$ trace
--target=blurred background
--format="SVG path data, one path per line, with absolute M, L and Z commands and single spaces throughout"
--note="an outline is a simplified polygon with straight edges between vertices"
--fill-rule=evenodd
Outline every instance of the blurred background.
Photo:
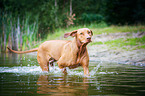
M 65 29 L 69 29 L 72 30 L 76 28 L 82 27 L 86 27 L 91 26 L 91 28 L 104 27 L 114 25 L 121 26 L 125 25 L 129 26 L 136 25 L 144 25 L 145 21 L 145 0 L 82 0 L 84 1 L 78 0 L 0 0 L 0 37 L 1 51 L 6 51 L 7 46 L 11 47 L 15 50 L 26 50 L 35 47 L 37 47 L 37 44 L 41 43 L 44 39 L 45 38 L 49 39 L 47 35 L 47 34 L 51 34 L 55 33 L 59 30 L 64 31 Z M 52 38 L 53 39 L 56 37 Z
M 24 96 L 51 95 L 88 96 L 104 95 L 125 96 L 144 96 L 145 92 L 145 23 L 145 0 L 0 0 L 0 96 Z M 89 64 L 90 76 L 88 77 L 83 76 L 83 68 L 81 67 L 71 70 L 67 68 L 68 75 L 63 75 L 56 63 L 54 67 L 50 67 L 50 72 L 42 72 L 40 67 L 36 59 L 37 52 L 30 53 L 26 54 L 15 54 L 8 52 L 7 46 L 15 50 L 27 50 L 38 47 L 42 42 L 49 40 L 59 39 L 64 40 L 64 33 L 79 29 L 80 28 L 84 28 L 86 27 L 93 31 L 93 35 L 92 42 L 87 45 L 89 56 Z M 74 39 L 70 37 L 65 39 L 66 40 L 70 40 Z

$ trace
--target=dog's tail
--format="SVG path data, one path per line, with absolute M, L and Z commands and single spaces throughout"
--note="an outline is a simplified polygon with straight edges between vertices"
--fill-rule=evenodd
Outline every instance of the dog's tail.
M 22 51 L 17 51 L 10 49 L 12 48 L 7 47 L 10 51 L 18 54 L 28 53 L 38 51 L 38 48 L 30 49 L 32 50 Z

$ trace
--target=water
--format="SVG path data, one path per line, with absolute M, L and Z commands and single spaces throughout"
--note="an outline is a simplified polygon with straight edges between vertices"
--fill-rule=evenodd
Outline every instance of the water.
M 83 69 L 80 67 L 74 70 L 71 70 L 67 69 L 68 73 L 68 75 L 63 75 L 61 71 L 58 67 L 56 63 L 54 67 L 50 67 L 50 72 L 42 72 L 40 67 L 38 63 L 37 62 L 36 55 L 38 55 L 34 53 L 32 54 L 26 54 L 22 55 L 12 54 L 1 54 L 0 57 L 0 95 L 3 96 L 30 96 L 28 95 L 35 96 L 49 96 L 47 95 L 54 96 L 88 96 L 103 95 L 113 96 L 111 95 L 118 96 L 122 95 L 126 96 L 129 95 L 134 96 L 141 95 L 145 95 L 145 67 L 136 66 L 121 64 L 110 63 L 104 62 L 96 62 L 90 61 L 90 65 L 89 68 L 90 72 L 90 76 L 88 77 L 84 77 L 83 74 Z

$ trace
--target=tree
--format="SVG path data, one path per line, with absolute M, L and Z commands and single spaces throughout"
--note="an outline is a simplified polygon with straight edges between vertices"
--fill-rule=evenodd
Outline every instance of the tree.
M 106 7 L 104 13 L 104 14 L 106 17 L 106 21 L 110 23 L 117 24 L 127 24 L 142 23 L 140 22 L 144 23 L 145 21 L 145 8 L 144 3 L 145 5 L 145 0 L 124 0 L 126 1 L 122 0 L 106 0 Z

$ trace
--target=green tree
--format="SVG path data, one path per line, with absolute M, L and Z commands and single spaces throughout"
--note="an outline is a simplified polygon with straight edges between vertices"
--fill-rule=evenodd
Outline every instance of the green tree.
M 106 16 L 106 21 L 110 23 L 111 24 L 128 24 L 141 23 L 145 23 L 145 8 L 144 3 L 145 5 L 145 0 L 107 0 L 105 1 L 106 3 L 105 7 L 106 5 L 106 7 L 104 11 L 104 15 Z

